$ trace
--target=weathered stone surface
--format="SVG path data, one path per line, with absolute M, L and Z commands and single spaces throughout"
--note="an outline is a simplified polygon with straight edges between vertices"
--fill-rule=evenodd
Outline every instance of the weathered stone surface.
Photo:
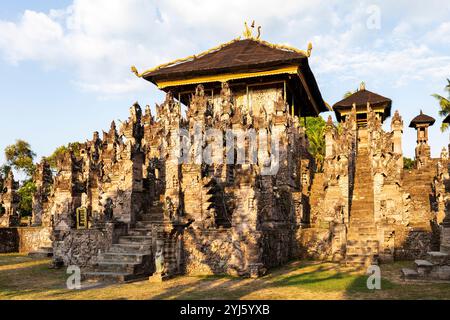
M 0 228 L 0 253 L 8 253 L 15 252 L 26 253 L 37 250 L 42 247 L 47 247 L 51 246 L 51 229 L 42 227 L 21 227 L 17 228 Z

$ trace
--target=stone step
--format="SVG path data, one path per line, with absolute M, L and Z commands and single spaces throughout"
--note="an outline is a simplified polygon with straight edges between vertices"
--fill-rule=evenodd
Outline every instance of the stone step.
M 362 256 L 367 255 L 371 255 L 378 254 L 378 247 L 375 248 L 371 247 L 359 247 L 347 246 L 346 251 L 348 255 L 358 255 Z
M 83 281 L 105 282 L 108 283 L 127 283 L 135 281 L 146 280 L 149 275 L 142 274 L 138 275 L 135 275 L 131 273 L 123 272 L 86 272 L 81 274 L 82 280 Z
M 152 237 L 150 236 L 132 235 L 128 235 L 130 236 L 123 236 L 119 238 L 119 244 L 151 244 L 152 242 Z
M 347 235 L 347 241 L 350 242 L 355 242 L 374 241 L 378 241 L 378 236 L 373 234 L 356 233 L 352 233 L 350 231 Z
M 111 261 L 110 261 L 98 261 L 96 266 L 94 267 L 96 272 L 115 272 L 126 273 L 137 274 L 139 270 L 140 263 L 136 262 Z
M 161 221 L 163 218 L 163 214 L 157 214 L 159 215 L 153 214 L 143 214 L 139 216 L 139 221 Z
M 447 253 L 439 252 L 427 252 L 428 261 L 429 261 L 435 265 L 441 265 L 448 264 L 449 260 L 449 256 Z
M 428 276 L 431 272 L 433 268 L 433 264 L 430 262 L 426 260 L 415 260 L 414 262 L 417 269 L 417 272 L 422 276 Z
M 128 235 L 133 236 L 151 236 L 152 230 L 151 228 L 135 228 L 130 230 L 129 229 Z
M 371 265 L 377 265 L 378 263 L 378 259 L 372 255 L 346 255 L 345 264 L 349 266 L 367 267 Z
M 116 252 L 108 252 L 104 253 L 101 253 L 99 257 L 98 262 L 118 261 L 125 262 L 130 262 L 141 263 L 144 255 L 146 254 L 141 253 L 136 253 Z
M 152 247 L 151 243 L 126 243 L 124 244 L 115 244 L 111 246 L 108 252 L 111 253 L 148 253 L 152 252 Z
M 420 277 L 419 273 L 415 270 L 407 268 L 402 268 L 401 271 L 401 275 L 403 279 L 418 279 Z

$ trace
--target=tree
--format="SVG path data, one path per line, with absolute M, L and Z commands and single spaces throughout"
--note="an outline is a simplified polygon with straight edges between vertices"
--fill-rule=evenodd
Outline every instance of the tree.
M 326 121 L 321 117 L 306 117 L 306 134 L 308 138 L 309 142 L 309 146 L 308 150 L 315 159 L 318 173 L 322 171 L 325 154 L 325 145 L 324 130 L 326 125 Z M 301 125 L 304 126 L 302 123 L 304 121 L 301 121 Z
M 23 216 L 31 215 L 32 211 L 32 201 L 33 195 L 36 190 L 36 186 L 32 179 L 35 169 L 34 159 L 36 155 L 32 150 L 30 145 L 28 142 L 18 139 L 15 144 L 7 146 L 4 151 L 5 152 L 6 164 L 0 167 L 0 174 L 4 178 L 8 174 L 9 170 L 13 169 L 17 171 L 22 172 L 27 176 L 20 187 L 17 191 L 20 196 L 20 200 L 18 208 L 19 212 Z
M 344 95 L 343 97 L 344 99 L 350 96 L 356 92 L 357 91 L 347 91 Z
M 445 88 L 449 95 L 448 98 L 446 98 L 438 94 L 433 94 L 432 96 L 436 98 L 439 102 L 440 108 L 439 115 L 445 117 L 450 114 L 450 81 L 448 78 L 447 80 L 448 84 Z M 448 129 L 448 124 L 446 123 L 442 123 L 441 127 L 441 131 L 443 132 Z
M 413 169 L 414 165 L 414 160 L 413 160 L 410 158 L 404 157 L 403 159 L 404 165 L 404 169 L 409 170 Z
M 20 196 L 20 200 L 18 208 L 19 211 L 21 216 L 28 216 L 32 214 L 32 202 L 33 196 L 36 191 L 36 187 L 35 183 L 31 180 L 27 180 L 29 181 L 24 182 L 17 192 Z
M 5 150 L 6 165 L 18 171 L 26 174 L 28 178 L 31 178 L 35 170 L 35 166 L 33 161 L 36 155 L 31 149 L 31 147 L 29 143 L 23 140 L 18 139 L 15 144 L 7 146 Z
M 46 159 L 52 169 L 55 170 L 57 166 L 57 158 L 58 158 L 71 150 L 75 153 L 76 156 L 79 156 L 81 144 L 78 142 L 74 142 L 76 143 L 70 143 L 66 146 L 61 146 L 55 149 L 55 150 L 50 156 L 46 157 Z

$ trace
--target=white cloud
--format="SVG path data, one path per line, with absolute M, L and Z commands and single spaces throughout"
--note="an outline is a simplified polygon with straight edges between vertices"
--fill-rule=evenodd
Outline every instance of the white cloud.
M 271 1 L 248 2 L 231 0 L 208 1 L 190 0 L 155 1 L 139 0 L 74 0 L 69 7 L 50 10 L 48 14 L 26 10 L 17 22 L 0 21 L 0 55 L 10 62 L 15 64 L 29 60 L 37 61 L 46 67 L 61 68 L 72 71 L 73 81 L 80 89 L 95 92 L 103 97 L 143 90 L 146 84 L 133 76 L 129 70 L 132 64 L 143 70 L 169 60 L 201 51 L 237 36 L 242 30 L 243 21 L 255 19 L 258 25 L 263 25 L 263 38 L 274 42 L 287 43 L 304 49 L 308 41 L 312 40 L 314 45 L 312 61 L 314 72 L 330 78 L 380 81 L 380 74 L 390 73 L 390 78 L 382 77 L 394 86 L 401 86 L 413 81 L 428 79 L 442 79 L 449 76 L 450 62 L 445 52 L 435 49 L 436 44 L 449 43 L 450 23 L 448 19 L 450 6 L 432 0 L 422 7 L 409 6 L 405 0 L 381 5 L 381 30 L 368 30 L 366 24 L 368 16 L 367 9 L 371 2 L 340 2 L 338 6 L 336 1 L 285 1 L 281 4 Z M 417 26 L 426 26 L 430 32 L 417 33 Z

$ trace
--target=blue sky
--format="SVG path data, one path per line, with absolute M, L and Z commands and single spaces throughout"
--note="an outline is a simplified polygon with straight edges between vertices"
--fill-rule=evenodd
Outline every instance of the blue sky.
M 408 127 L 409 121 L 422 110 L 437 119 L 437 124 L 429 130 L 433 156 L 438 156 L 442 147 L 448 144 L 448 133 L 441 134 L 437 102 L 429 95 L 436 93 L 444 94 L 445 79 L 450 76 L 450 2 L 444 0 L 420 2 L 402 1 L 283 1 L 283 6 L 274 1 L 224 1 L 175 0 L 163 1 L 133 0 L 84 0 L 48 1 L 2 1 L 0 10 L 0 151 L 19 138 L 29 141 L 39 157 L 50 154 L 56 147 L 74 141 L 83 141 L 91 136 L 93 131 L 107 130 L 112 120 L 125 119 L 128 115 L 128 109 L 136 100 L 143 106 L 161 102 L 163 96 L 153 85 L 135 77 L 128 68 L 134 64 L 140 71 L 173 59 L 197 53 L 239 36 L 243 29 L 243 22 L 255 19 L 257 24 L 262 26 L 262 38 L 273 43 L 282 43 L 305 49 L 309 40 L 314 44 L 310 64 L 325 100 L 331 105 L 340 100 L 346 91 L 356 89 L 361 81 L 365 81 L 367 89 L 393 99 L 393 110 L 399 110 L 404 120 L 404 153 L 410 157 L 414 155 L 415 132 Z M 384 126 L 389 129 L 390 119 Z

